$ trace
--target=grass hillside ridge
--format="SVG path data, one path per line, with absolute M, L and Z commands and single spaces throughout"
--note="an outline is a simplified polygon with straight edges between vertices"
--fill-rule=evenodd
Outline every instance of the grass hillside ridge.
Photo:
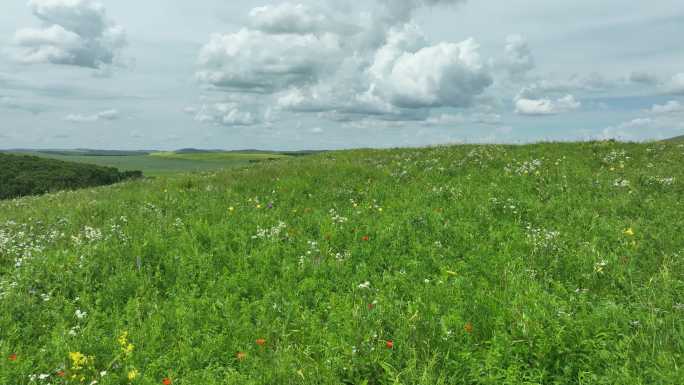
M 200 384 L 673 384 L 684 384 L 684 183 L 684 145 L 664 143 L 634 144 L 595 142 L 520 146 L 460 146 L 411 149 L 342 151 L 263 163 L 218 172 L 133 181 L 105 187 L 0 202 L 0 384 Z
M 5 199 L 28 195 L 32 195 L 68 189 L 73 189 L 111 184 L 131 178 L 139 178 L 143 174 L 138 171 L 129 171 L 121 172 L 114 168 L 40 158 L 35 156 L 15 155 L 0 153 L 0 199 Z

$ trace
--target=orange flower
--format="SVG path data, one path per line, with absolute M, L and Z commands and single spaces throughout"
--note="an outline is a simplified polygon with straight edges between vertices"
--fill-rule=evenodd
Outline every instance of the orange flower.
M 369 310 L 373 310 L 373 309 L 375 306 L 375 304 L 371 303 L 370 303 L 367 305 L 368 309 Z
M 370 239 L 371 238 L 367 235 L 365 235 L 360 239 L 363 241 L 369 241 Z
M 393 349 L 394 345 L 394 344 L 393 340 L 387 340 L 386 343 L 386 347 L 389 349 Z
M 465 332 L 470 333 L 474 332 L 473 331 L 473 324 L 471 322 L 467 322 L 464 326 L 464 328 Z
M 13 353 L 9 355 L 8 358 L 9 361 L 17 361 L 17 354 L 15 353 Z
M 256 340 L 256 344 L 260 346 L 265 346 L 266 342 L 266 340 L 261 338 L 260 338 Z
M 237 352 L 236 354 L 236 358 L 238 361 L 242 361 L 247 358 L 245 357 L 247 356 L 246 353 L 242 352 Z
M 171 379 L 167 377 L 162 380 L 162 384 L 165 385 L 170 385 L 172 384 L 172 380 Z
M 62 370 L 60 370 L 55 374 L 59 377 L 63 377 L 65 376 L 65 372 Z

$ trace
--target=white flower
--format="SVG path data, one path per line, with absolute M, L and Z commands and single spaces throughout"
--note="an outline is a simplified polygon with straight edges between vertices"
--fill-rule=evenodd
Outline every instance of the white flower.
M 75 312 L 75 316 L 79 319 L 83 319 L 87 316 L 87 312 L 82 311 L 79 309 L 78 308 Z
M 370 282 L 368 281 L 366 281 L 358 285 L 358 288 L 361 289 L 369 289 L 370 287 Z

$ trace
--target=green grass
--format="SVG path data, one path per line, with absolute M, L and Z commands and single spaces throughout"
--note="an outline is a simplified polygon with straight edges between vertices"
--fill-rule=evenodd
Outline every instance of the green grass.
M 147 155 L 124 155 L 120 156 L 94 155 L 84 155 L 77 152 L 70 154 L 68 152 L 60 153 L 32 152 L 31 155 L 67 161 L 93 164 L 103 166 L 115 167 L 123 171 L 128 170 L 140 170 L 147 176 L 172 176 L 183 173 L 216 171 L 221 169 L 248 165 L 252 161 L 260 161 L 270 159 L 280 159 L 288 156 L 278 154 L 248 153 L 214 152 L 182 154 L 170 152 L 160 152 Z
M 281 159 L 290 157 L 286 155 L 273 153 L 250 153 L 228 152 L 211 152 L 189 153 L 163 152 L 157 152 L 149 154 L 154 157 L 160 157 L 166 159 L 200 160 L 226 160 L 230 161 L 243 160 L 258 160 Z
M 466 146 L 329 153 L 177 178 L 160 178 L 0 203 L 0 384 L 30 384 L 29 375 L 48 374 L 50 384 L 90 383 L 96 376 L 100 384 L 128 384 L 127 373 L 138 370 L 132 384 L 160 384 L 165 377 L 180 385 L 264 384 L 684 384 L 684 145 L 663 143 L 635 144 L 603 143 L 545 144 L 518 147 Z M 76 351 L 94 358 L 82 362 Z

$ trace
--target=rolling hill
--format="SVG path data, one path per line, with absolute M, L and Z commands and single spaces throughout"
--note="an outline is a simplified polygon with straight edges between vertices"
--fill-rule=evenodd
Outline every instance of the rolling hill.
M 98 186 L 116 183 L 127 179 L 141 177 L 142 173 L 134 171 L 120 172 L 116 169 L 91 165 L 47 159 L 31 156 L 16 155 L 0 153 L 0 199 L 5 199 L 28 195 L 32 195 L 63 190 Z
M 684 221 L 684 154 L 679 144 L 595 142 L 512 146 L 458 146 L 411 149 L 339 151 L 205 173 L 147 179 L 112 186 L 0 202 L 0 383 L 199 384 L 420 384 L 684 384 Z

